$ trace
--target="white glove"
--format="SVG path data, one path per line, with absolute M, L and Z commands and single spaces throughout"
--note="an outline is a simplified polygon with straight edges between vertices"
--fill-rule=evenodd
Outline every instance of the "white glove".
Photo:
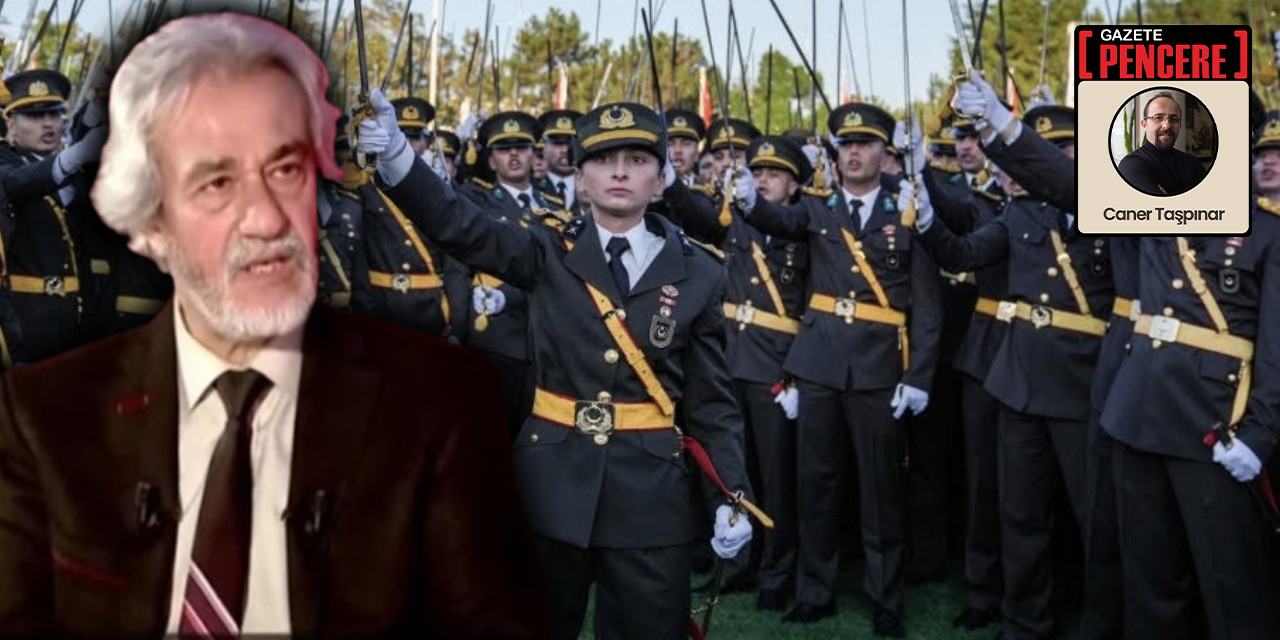
M 388 99 L 382 94 L 381 90 L 374 88 L 370 94 L 370 102 L 376 113 L 376 120 L 389 137 L 389 144 L 380 155 L 380 159 L 385 160 L 391 159 L 400 153 L 403 149 L 402 145 L 408 145 L 407 140 L 398 124 L 394 107 Z
M 664 184 L 664 189 L 669 188 L 674 184 L 677 178 L 677 174 L 673 162 L 667 160 L 664 164 L 663 168 Z
M 817 168 L 819 162 L 820 154 L 823 153 L 823 149 L 817 145 L 813 144 L 805 144 L 802 148 L 812 168 Z
M 799 396 L 797 387 L 794 385 L 786 385 L 774 398 L 774 402 L 778 404 L 783 410 L 785 415 L 788 420 L 795 420 L 798 416 L 798 406 Z
M 741 549 L 747 545 L 752 539 L 752 527 L 746 514 L 739 514 L 731 525 L 732 508 L 728 505 L 721 505 L 717 508 L 714 529 L 714 536 L 711 541 L 711 545 L 717 556 L 723 559 L 733 559 Z
M 1028 107 L 1030 109 L 1038 106 L 1051 105 L 1057 104 L 1053 97 L 1051 88 L 1047 84 L 1043 84 L 1032 91 Z
M 107 126 L 98 126 L 89 130 L 80 140 L 58 153 L 56 163 L 64 176 L 74 173 L 86 164 L 97 161 L 108 136 Z
M 463 145 L 474 137 L 477 132 L 479 125 L 486 119 L 483 110 L 469 114 L 455 131 L 455 133 L 459 138 Z
M 928 404 L 929 396 L 927 392 L 905 384 L 899 383 L 896 388 L 890 404 L 894 411 L 893 415 L 894 419 L 900 419 L 907 409 L 910 409 L 913 415 L 918 415 L 924 411 Z
M 499 314 L 504 310 L 506 301 L 504 293 L 499 289 L 483 286 L 475 286 L 472 291 L 473 310 L 478 314 L 496 315 Z
M 919 174 L 903 179 L 900 184 L 900 188 L 897 205 L 900 211 L 904 211 L 914 198 L 916 209 L 916 229 L 922 233 L 928 230 L 934 220 L 934 213 L 927 188 L 921 188 L 917 189 L 916 184 L 921 181 Z
M 1213 461 L 1220 464 L 1236 479 L 1241 482 L 1247 482 L 1252 480 L 1260 473 L 1262 466 L 1260 459 L 1255 454 L 1242 440 L 1235 439 L 1229 447 L 1219 441 L 1214 444 L 1213 451 Z
M 910 164 L 904 167 L 908 172 L 914 171 L 918 173 L 924 170 L 926 160 L 922 132 L 917 119 L 913 119 L 909 138 L 906 129 L 905 121 L 899 120 L 895 125 L 893 144 L 905 157 L 909 153 Z
M 968 80 L 960 83 L 951 104 L 953 108 L 962 115 L 977 119 L 974 126 L 981 131 L 988 126 L 996 133 L 1002 133 L 1014 119 L 1013 114 L 1002 104 L 994 91 L 982 78 L 978 71 L 972 70 Z M 984 141 L 988 140 L 988 135 L 984 133 Z
M 742 209 L 746 212 L 752 211 L 756 204 L 758 196 L 757 185 L 751 170 L 744 165 L 735 169 L 727 169 L 725 179 L 727 180 L 732 176 L 736 181 L 734 185 L 734 196 L 741 204 Z

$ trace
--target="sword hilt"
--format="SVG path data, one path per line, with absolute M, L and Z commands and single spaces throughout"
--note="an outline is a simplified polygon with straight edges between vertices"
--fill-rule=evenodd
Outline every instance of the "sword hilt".
M 358 151 L 358 140 L 359 124 L 365 120 L 375 117 L 376 113 L 373 108 L 366 93 L 361 93 L 357 99 L 360 104 L 353 113 L 350 122 L 351 129 L 349 136 L 353 153 L 352 158 L 357 167 L 367 174 L 374 174 L 377 169 L 377 156 L 373 154 L 366 154 Z

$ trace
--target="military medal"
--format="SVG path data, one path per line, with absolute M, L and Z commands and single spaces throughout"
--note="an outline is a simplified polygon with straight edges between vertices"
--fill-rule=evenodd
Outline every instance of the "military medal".
M 679 293 L 678 289 L 672 285 L 668 284 L 669 285 L 663 285 L 661 289 L 662 293 L 666 296 L 672 298 L 678 297 Z M 674 302 L 670 304 L 674 304 Z
M 659 314 L 652 316 L 649 334 L 650 341 L 653 346 L 657 348 L 665 348 L 669 346 L 674 336 L 674 329 L 676 321 L 668 317 Z
M 1240 279 L 1238 270 L 1233 268 L 1224 268 L 1219 273 L 1219 288 L 1223 293 L 1232 294 L 1238 293 L 1240 286 Z

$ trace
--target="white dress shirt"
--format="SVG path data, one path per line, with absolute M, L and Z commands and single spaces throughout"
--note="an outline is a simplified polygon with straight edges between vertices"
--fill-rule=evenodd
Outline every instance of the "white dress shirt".
M 301 346 L 303 329 L 298 329 L 274 340 L 253 357 L 247 366 L 261 372 L 273 385 L 260 402 L 252 420 L 251 460 L 254 481 L 247 605 L 241 628 L 243 634 L 287 634 L 291 632 L 286 531 L 283 517 L 288 501 L 294 432 L 302 359 Z M 182 513 L 178 526 L 168 631 L 171 635 L 179 630 L 193 547 L 208 468 L 227 419 L 225 407 L 212 383 L 225 371 L 233 368 L 195 340 L 184 323 L 182 306 L 175 301 L 175 327 L 179 405 L 179 485 Z
M 553 185 L 558 188 L 558 184 L 564 184 L 564 209 L 571 209 L 576 198 L 576 190 L 575 177 L 572 173 L 567 176 L 560 176 L 549 172 L 547 175 Z
M 522 193 L 529 198 L 530 208 L 537 206 L 538 200 L 535 198 L 532 187 L 528 187 L 524 190 L 520 190 L 506 183 L 499 181 L 499 183 L 510 195 L 517 204 L 521 204 L 519 197 Z
M 599 235 L 602 253 L 607 263 L 611 258 L 605 248 L 612 237 L 619 236 L 625 237 L 629 243 L 629 249 L 622 254 L 621 258 L 628 274 L 630 287 L 634 288 L 644 273 L 659 253 L 665 242 L 664 238 L 648 230 L 642 218 L 632 228 L 621 234 L 616 234 L 596 224 L 596 228 Z
M 859 231 L 863 230 L 870 216 L 881 189 L 878 184 L 874 189 L 862 195 L 854 195 L 846 188 L 842 188 L 843 193 L 846 203 L 852 213 L 853 207 L 850 201 L 856 199 L 861 201 L 862 205 L 857 211 L 859 218 L 859 223 L 858 227 Z

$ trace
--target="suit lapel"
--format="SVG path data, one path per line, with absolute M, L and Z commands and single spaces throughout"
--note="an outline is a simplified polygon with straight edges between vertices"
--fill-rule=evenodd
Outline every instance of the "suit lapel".
M 871 212 L 866 223 L 856 235 L 860 238 L 864 237 L 868 234 L 879 230 L 892 221 L 892 215 L 886 211 L 884 205 L 886 196 L 886 192 L 882 189 L 877 195 L 876 199 L 872 204 Z
M 289 501 L 286 510 L 291 617 L 294 635 L 305 637 L 324 632 L 319 626 L 326 607 L 326 593 L 333 588 L 327 581 L 327 533 L 333 529 L 333 521 L 342 517 L 345 484 L 348 474 L 360 460 L 363 438 L 380 376 L 375 368 L 364 361 L 363 334 L 343 331 L 341 313 L 316 304 L 311 314 L 305 332 L 297 414 L 295 425 Z M 309 527 L 318 512 L 321 524 L 315 528 Z M 319 492 L 325 492 L 325 499 L 318 499 Z
M 600 244 L 597 228 L 592 216 L 585 216 L 582 229 L 578 234 L 577 241 L 565 257 L 564 264 L 570 271 L 608 296 L 616 306 L 625 306 L 625 299 L 615 284 L 605 258 L 604 250 Z
M 675 226 L 666 224 L 656 216 L 646 215 L 644 224 L 648 225 L 651 231 L 665 235 L 665 240 L 659 253 L 650 264 L 630 292 L 629 297 L 633 297 L 660 286 L 682 280 L 686 277 L 684 249 Z
M 103 451 L 103 461 L 115 461 L 123 489 L 120 508 L 124 531 L 133 532 L 136 553 L 128 554 L 134 560 L 124 568 L 133 587 L 122 593 L 120 617 L 124 629 L 137 630 L 148 635 L 163 633 L 168 618 L 177 524 L 181 514 L 178 477 L 178 397 L 176 352 L 174 331 L 173 300 L 150 322 L 128 335 L 117 360 L 117 371 L 104 376 L 93 416 L 103 416 L 107 451 Z M 139 509 L 140 498 L 147 506 Z

